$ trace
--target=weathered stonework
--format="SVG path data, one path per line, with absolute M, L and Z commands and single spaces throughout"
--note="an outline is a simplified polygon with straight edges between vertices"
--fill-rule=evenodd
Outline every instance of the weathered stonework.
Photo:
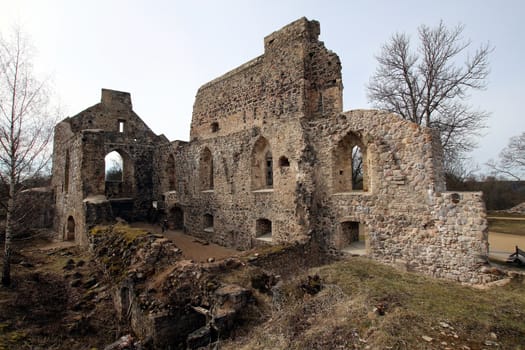
M 264 38 L 264 54 L 200 87 L 195 100 L 189 142 L 169 142 L 164 136 L 155 136 L 132 110 L 130 94 L 103 89 L 101 103 L 59 123 L 56 128 L 53 179 L 56 201 L 55 225 L 62 238 L 67 239 L 72 224 L 76 242 L 86 245 L 85 230 L 100 221 L 111 221 L 116 215 L 128 220 L 155 219 L 157 214 L 165 215 L 172 227 L 223 245 L 245 249 L 261 244 L 317 240 L 326 250 L 336 253 L 361 251 L 377 259 L 436 276 L 469 282 L 481 282 L 488 278 L 478 271 L 487 256 L 487 223 L 484 205 L 480 193 L 446 193 L 442 164 L 442 152 L 438 136 L 429 129 L 415 125 L 395 115 L 373 110 L 342 111 L 342 84 L 340 59 L 319 41 L 320 23 L 302 18 Z M 116 149 L 124 159 L 123 180 L 114 184 L 104 180 L 104 156 Z M 363 177 L 360 185 L 353 174 L 352 156 L 356 148 L 362 153 Z
M 103 90 L 101 102 L 70 118 L 66 118 L 55 127 L 52 186 L 55 192 L 56 200 L 55 227 L 60 236 L 65 239 L 73 239 L 81 244 L 87 244 L 86 230 L 90 225 L 113 220 L 116 215 L 128 220 L 146 220 L 154 198 L 154 154 L 158 145 L 169 141 L 164 137 L 155 135 L 133 111 L 129 93 Z M 112 151 L 117 151 L 123 159 L 123 182 L 110 182 L 105 180 L 105 156 Z

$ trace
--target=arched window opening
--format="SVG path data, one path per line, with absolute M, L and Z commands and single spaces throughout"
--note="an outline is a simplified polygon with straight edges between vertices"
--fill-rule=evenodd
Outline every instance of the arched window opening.
M 270 151 L 269 150 L 266 154 L 265 158 L 266 164 L 266 186 L 268 187 L 272 187 L 273 185 L 273 162 L 272 155 Z
M 75 239 L 75 222 L 73 217 L 71 216 L 69 216 L 67 221 L 65 233 L 65 240 L 70 241 L 76 240 Z
M 201 190 L 205 191 L 206 190 L 212 190 L 214 186 L 213 169 L 213 159 L 211 151 L 207 147 L 201 152 L 200 163 L 200 170 L 199 175 L 201 187 Z
M 108 182 L 123 182 L 123 167 L 124 163 L 121 155 L 116 151 L 112 151 L 105 156 L 105 180 Z
M 360 147 L 356 145 L 352 150 L 352 190 L 363 190 L 363 159 L 362 152 Z
M 208 213 L 204 215 L 203 219 L 203 223 L 204 231 L 207 232 L 213 232 L 214 230 L 214 216 Z
M 279 159 L 279 167 L 289 167 L 290 165 L 290 163 L 287 157 L 283 156 L 282 155 Z
M 176 188 L 176 176 L 175 163 L 175 159 L 174 157 L 171 153 L 168 158 L 166 170 L 166 175 L 168 179 L 168 190 L 172 191 L 177 189 Z
M 269 219 L 261 218 L 256 220 L 256 238 L 261 240 L 270 241 L 272 240 L 272 223 Z
M 66 150 L 65 166 L 64 173 L 64 189 L 65 193 L 68 193 L 69 192 L 69 188 L 70 168 L 70 157 L 69 150 Z
M 113 198 L 130 198 L 134 197 L 135 189 L 134 163 L 131 157 L 125 152 L 121 150 L 114 150 L 106 155 L 104 159 L 105 161 L 105 194 L 108 199 Z
M 333 170 L 332 176 L 333 182 L 333 189 L 335 193 L 341 192 L 358 191 L 368 191 L 369 186 L 369 182 L 367 174 L 367 154 L 366 149 L 359 136 L 351 132 L 347 135 L 339 142 L 334 150 L 332 166 Z
M 219 131 L 219 126 L 218 122 L 213 122 L 211 125 L 211 131 L 214 133 Z
M 269 189 L 273 188 L 273 159 L 269 143 L 264 137 L 260 137 L 255 144 L 252 153 L 251 169 L 252 181 L 252 190 Z

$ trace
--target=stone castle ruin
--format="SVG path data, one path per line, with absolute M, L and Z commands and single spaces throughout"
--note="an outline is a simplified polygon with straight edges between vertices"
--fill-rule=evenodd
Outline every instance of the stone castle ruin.
M 402 119 L 396 115 L 376 110 L 356 110 L 343 112 L 341 66 L 339 58 L 319 41 L 320 27 L 318 22 L 301 18 L 264 38 L 264 54 L 204 85 L 198 91 L 194 105 L 189 142 L 170 141 L 162 135 L 155 135 L 133 110 L 129 93 L 102 89 L 101 102 L 57 124 L 55 131 L 52 186 L 55 193 L 54 225 L 61 239 L 87 245 L 86 231 L 95 224 L 113 222 L 117 216 L 131 222 L 167 219 L 171 227 L 225 246 L 245 249 L 264 244 L 316 241 L 330 253 L 365 253 L 375 259 L 438 277 L 468 282 L 481 282 L 480 265 L 484 263 L 488 254 L 486 213 L 481 193 L 446 193 L 439 137 L 429 129 Z M 120 161 L 120 169 L 110 177 L 106 177 L 107 155 L 113 152 Z M 363 163 L 358 172 L 357 163 Z

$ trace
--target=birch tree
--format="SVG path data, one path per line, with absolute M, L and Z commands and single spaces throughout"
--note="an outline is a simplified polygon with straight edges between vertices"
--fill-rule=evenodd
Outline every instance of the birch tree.
M 6 214 L 4 252 L 2 275 L 1 283 L 7 287 L 11 282 L 11 258 L 13 246 L 13 232 L 17 219 L 14 214 L 17 195 L 23 188 L 24 181 L 41 173 L 46 167 L 50 160 L 50 143 L 56 118 L 52 117 L 50 101 L 50 91 L 46 80 L 39 80 L 34 72 L 32 63 L 33 55 L 33 48 L 20 28 L 16 28 L 6 37 L 0 35 L 0 183 L 8 190 L 7 203 L 2 203 Z

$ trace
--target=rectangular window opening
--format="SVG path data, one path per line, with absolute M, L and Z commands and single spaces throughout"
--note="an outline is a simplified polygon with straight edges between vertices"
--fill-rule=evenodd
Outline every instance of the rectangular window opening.
M 118 129 L 119 133 L 123 133 L 124 131 L 125 121 L 123 120 L 119 120 L 118 123 Z

